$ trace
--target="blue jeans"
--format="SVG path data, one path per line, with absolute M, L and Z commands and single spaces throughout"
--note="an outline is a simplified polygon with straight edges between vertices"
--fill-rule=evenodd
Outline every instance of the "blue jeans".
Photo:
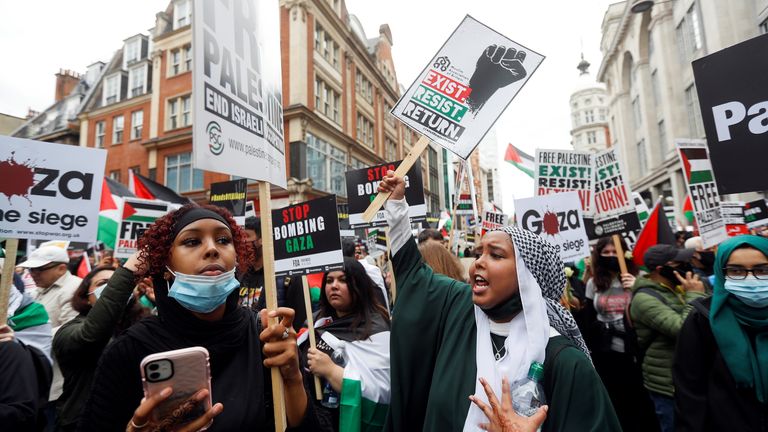
M 656 415 L 657 415 L 662 432 L 674 432 L 674 398 L 649 391 L 649 394 L 654 404 Z

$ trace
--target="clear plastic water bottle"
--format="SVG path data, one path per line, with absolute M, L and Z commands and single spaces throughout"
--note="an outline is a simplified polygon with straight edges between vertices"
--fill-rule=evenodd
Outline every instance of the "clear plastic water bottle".
M 541 382 L 544 370 L 542 363 L 536 362 L 532 362 L 528 372 L 527 378 L 518 381 L 512 386 L 511 393 L 514 410 L 520 415 L 529 417 L 535 414 L 538 408 L 546 404 L 545 394 Z
M 324 380 L 323 392 L 321 403 L 321 405 L 327 408 L 339 408 L 340 402 L 340 394 L 334 390 L 329 381 Z M 341 349 L 336 349 L 332 354 L 331 358 L 336 364 L 343 367 L 345 363 Z

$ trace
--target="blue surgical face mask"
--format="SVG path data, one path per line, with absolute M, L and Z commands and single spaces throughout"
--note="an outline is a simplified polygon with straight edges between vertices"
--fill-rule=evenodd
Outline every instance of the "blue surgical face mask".
M 725 279 L 724 286 L 725 290 L 732 294 L 747 305 L 754 307 L 764 307 L 768 306 L 768 280 L 760 280 L 751 275 L 742 280 Z
M 201 313 L 210 313 L 225 302 L 227 297 L 239 286 L 239 282 L 235 279 L 235 267 L 231 270 L 216 276 L 200 275 L 189 275 L 178 272 L 174 272 L 168 269 L 175 277 L 174 282 L 169 286 L 168 296 L 174 299 L 185 308 L 191 311 Z
M 92 291 L 88 293 L 88 295 L 93 294 L 96 298 L 98 300 L 103 292 L 107 285 L 108 284 L 104 283 Z

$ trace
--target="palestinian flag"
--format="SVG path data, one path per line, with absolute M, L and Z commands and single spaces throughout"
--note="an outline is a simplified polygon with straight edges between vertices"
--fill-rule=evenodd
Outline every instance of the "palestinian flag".
M 456 209 L 456 215 L 473 215 L 473 205 L 472 201 L 471 194 L 460 194 L 458 203 Z
M 371 336 L 363 340 L 357 340 L 358 333 L 352 330 L 350 325 L 356 317 L 348 316 L 333 320 L 329 318 L 321 318 L 316 321 L 315 325 L 318 336 L 318 349 L 333 357 L 340 352 L 344 362 L 344 370 L 342 386 L 340 394 L 339 424 L 338 428 L 339 432 L 379 431 L 383 429 L 391 398 L 390 367 L 390 326 L 377 314 L 373 314 L 371 325 Z M 303 334 L 296 342 L 301 346 L 309 336 Z
M 138 198 L 150 200 L 159 200 L 182 205 L 189 204 L 190 200 L 178 194 L 169 188 L 151 180 L 148 178 L 129 170 L 129 187 L 132 193 Z
M 532 178 L 534 178 L 534 171 L 535 167 L 534 158 L 518 149 L 511 144 L 508 144 L 504 159 L 505 161 L 510 163 Z
M 77 271 L 77 276 L 82 279 L 86 277 L 91 271 L 91 266 L 89 258 L 87 251 L 85 251 L 81 257 L 81 260 L 78 266 Z
M 683 206 L 683 213 L 685 217 L 689 223 L 693 223 L 694 221 L 694 211 L 690 195 L 687 195 Z
M 713 181 L 712 166 L 705 148 L 681 148 L 680 152 L 686 177 L 688 180 L 689 185 Z
M 649 248 L 658 244 L 663 244 L 676 245 L 675 237 L 669 222 L 664 213 L 664 209 L 662 205 L 662 199 L 660 199 L 651 212 L 649 217 L 641 231 L 638 237 L 633 250 L 633 261 L 639 266 L 644 266 L 644 254 Z
M 440 218 L 438 223 L 437 228 L 441 233 L 444 239 L 447 239 L 452 228 L 452 219 L 450 214 L 447 210 L 443 210 L 440 215 Z
M 116 241 L 117 233 L 121 219 L 120 208 L 122 207 L 123 197 L 131 197 L 134 195 L 129 190 L 119 183 L 105 176 L 103 181 L 100 204 L 98 225 L 97 240 L 103 243 L 108 248 L 114 250 Z

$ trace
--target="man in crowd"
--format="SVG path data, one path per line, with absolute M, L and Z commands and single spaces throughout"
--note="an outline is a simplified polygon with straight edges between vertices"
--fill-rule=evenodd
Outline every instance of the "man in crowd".
M 703 248 L 703 239 L 699 236 L 694 236 L 685 241 L 685 249 L 693 249 L 694 251 L 691 261 L 694 273 L 697 274 L 704 284 L 707 293 L 712 293 L 712 285 L 710 282 L 710 277 L 712 277 L 714 273 L 714 268 L 715 252 L 710 248 Z
M 674 431 L 674 390 L 672 376 L 672 366 L 677 336 L 686 317 L 692 309 L 690 302 L 695 299 L 706 296 L 704 286 L 698 275 L 694 274 L 690 263 L 694 249 L 679 249 L 670 245 L 657 245 L 648 249 L 644 255 L 644 262 L 650 273 L 637 279 L 633 288 L 634 292 L 630 307 L 630 314 L 636 330 L 642 362 L 643 381 L 653 401 L 663 432 Z

